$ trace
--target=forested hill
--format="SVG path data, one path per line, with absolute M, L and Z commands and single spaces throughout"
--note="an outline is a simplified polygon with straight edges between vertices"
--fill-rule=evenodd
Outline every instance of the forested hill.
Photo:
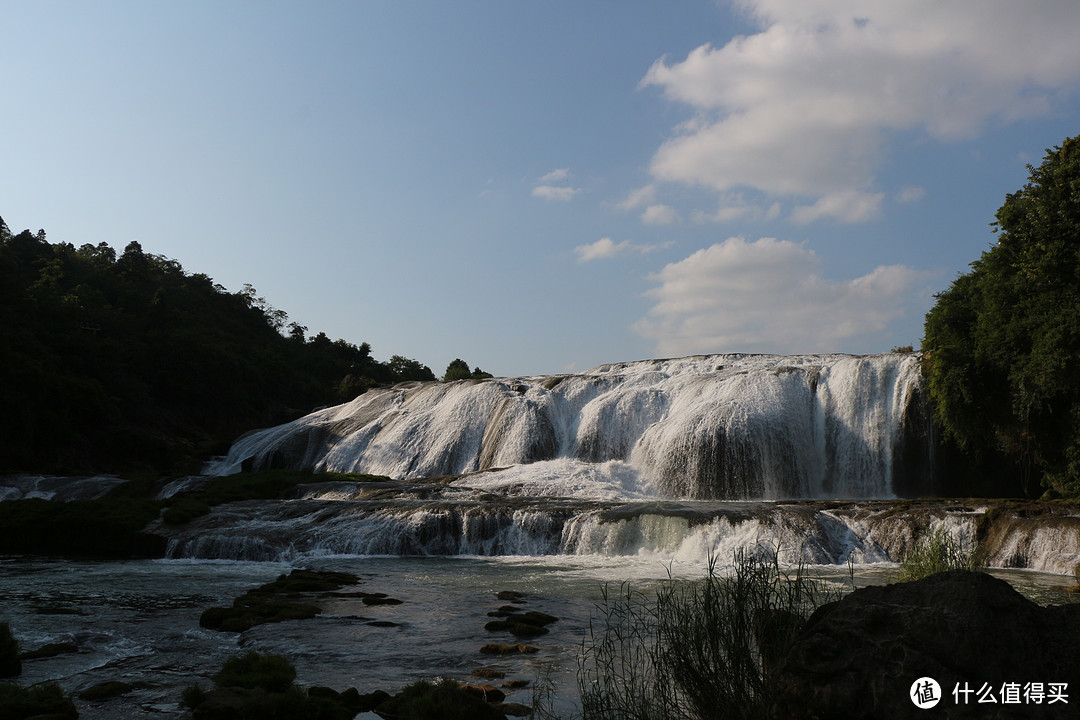
M 129 243 L 120 255 L 106 243 L 80 246 L 48 243 L 44 231 L 13 234 L 0 218 L 0 472 L 191 471 L 208 455 L 223 451 L 236 436 L 251 429 L 287 421 L 318 406 L 346 401 L 372 386 L 414 379 L 435 380 L 430 368 L 398 355 L 383 363 L 372 359 L 370 345 L 331 340 L 323 333 L 307 338 L 305 329 L 259 297 L 250 285 L 233 294 L 202 273 L 186 273 L 178 261 L 143 252 L 138 242 Z

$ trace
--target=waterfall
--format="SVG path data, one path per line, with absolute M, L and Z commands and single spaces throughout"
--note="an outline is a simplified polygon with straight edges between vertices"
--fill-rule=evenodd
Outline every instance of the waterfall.
M 868 356 L 832 355 L 790 356 L 756 355 L 716 355 L 606 365 L 572 375 L 404 384 L 372 390 L 343 405 L 320 410 L 285 425 L 255 432 L 237 441 L 227 456 L 208 465 L 208 474 L 230 474 L 248 466 L 258 469 L 280 467 L 378 474 L 400 479 L 463 474 L 566 458 L 588 464 L 625 463 L 658 497 L 702 499 L 895 498 L 899 455 L 905 437 L 921 435 L 905 431 L 905 424 L 927 423 L 917 399 L 922 389 L 918 354 L 889 354 Z M 927 489 L 930 477 L 902 479 L 904 489 Z

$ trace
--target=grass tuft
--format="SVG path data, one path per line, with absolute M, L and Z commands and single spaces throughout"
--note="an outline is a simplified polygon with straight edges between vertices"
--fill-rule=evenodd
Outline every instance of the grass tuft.
M 605 588 L 598 618 L 592 620 L 577 674 L 584 720 L 653 720 L 713 718 L 740 720 L 766 717 L 773 700 L 768 671 L 780 659 L 815 607 L 838 598 L 839 592 L 805 576 L 800 568 L 790 575 L 779 567 L 776 553 L 765 559 L 742 553 L 736 555 L 731 575 L 721 575 L 713 558 L 703 581 L 667 581 L 651 595 L 622 584 L 614 595 Z
M 943 527 L 937 527 L 919 537 L 907 551 L 901 561 L 900 582 L 911 582 L 941 572 L 958 569 L 977 571 L 985 569 L 976 561 L 977 544 L 973 543 L 967 544 L 957 540 Z

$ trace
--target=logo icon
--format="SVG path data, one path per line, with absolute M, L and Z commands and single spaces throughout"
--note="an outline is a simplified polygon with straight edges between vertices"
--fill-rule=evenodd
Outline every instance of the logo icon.
M 915 706 L 921 709 L 928 709 L 937 705 L 941 699 L 941 688 L 937 681 L 929 677 L 921 677 L 912 684 L 909 694 Z

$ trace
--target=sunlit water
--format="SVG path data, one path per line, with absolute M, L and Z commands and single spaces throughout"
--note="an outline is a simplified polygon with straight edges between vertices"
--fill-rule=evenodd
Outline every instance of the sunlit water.
M 594 557 L 323 557 L 304 562 L 304 566 L 352 572 L 360 576 L 360 590 L 385 593 L 402 601 L 401 605 L 367 606 L 351 598 L 322 600 L 324 613 L 315 619 L 259 626 L 239 635 L 201 629 L 197 620 L 206 607 L 231 604 L 234 597 L 291 569 L 288 564 L 181 560 L 90 563 L 8 557 L 0 561 L 1 618 L 10 623 L 24 651 L 57 642 L 75 642 L 80 652 L 24 662 L 22 685 L 55 679 L 66 691 L 77 691 L 106 680 L 122 680 L 138 688 L 121 698 L 98 703 L 76 700 L 82 718 L 182 717 L 178 702 L 183 688 L 195 682 L 210 688 L 212 675 L 229 655 L 250 649 L 283 654 L 296 664 L 300 686 L 356 687 L 363 694 L 380 688 L 392 692 L 416 680 L 446 677 L 464 680 L 480 667 L 499 668 L 508 678 L 535 681 L 548 676 L 560 690 L 555 708 L 569 716 L 575 704 L 577 659 L 603 586 L 628 581 L 645 590 L 667 577 L 694 578 L 705 574 L 704 562 L 661 562 L 657 557 Z M 484 631 L 489 612 L 506 603 L 495 597 L 502 589 L 527 593 L 525 607 L 560 617 L 548 635 L 528 641 L 540 649 L 536 655 L 497 658 L 480 654 L 480 646 L 492 642 L 517 642 L 511 636 Z M 1071 602 L 1072 578 L 1022 571 L 995 571 L 1041 603 Z M 876 564 L 847 569 L 835 566 L 810 568 L 814 574 L 845 587 L 887 583 L 895 574 L 894 565 Z M 510 693 L 509 700 L 530 704 L 533 692 L 527 688 Z M 399 623 L 396 627 L 372 627 L 371 620 Z

